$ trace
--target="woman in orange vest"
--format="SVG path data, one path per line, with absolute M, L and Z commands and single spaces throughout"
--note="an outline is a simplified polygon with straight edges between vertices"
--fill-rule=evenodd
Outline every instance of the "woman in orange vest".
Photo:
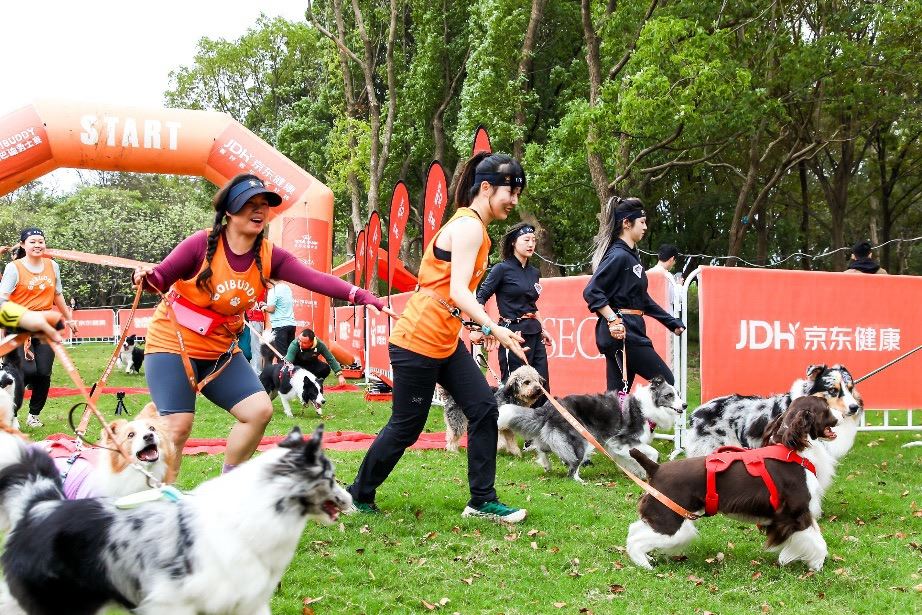
M 64 300 L 58 264 L 50 259 L 43 256 L 46 248 L 45 237 L 42 229 L 31 227 L 21 231 L 20 243 L 14 256 L 15 260 L 7 265 L 0 281 L 0 302 L 8 300 L 34 311 L 46 311 L 56 308 L 65 318 L 64 323 L 75 332 L 76 328 L 71 311 Z M 30 427 L 37 428 L 43 426 L 39 416 L 47 400 L 51 379 L 54 357 L 54 350 L 39 337 L 32 337 L 28 345 L 18 350 L 22 361 L 24 385 L 31 387 L 32 395 L 29 404 L 29 414 L 26 424 Z M 17 411 L 22 400 L 17 400 Z
M 270 209 L 282 203 L 281 196 L 267 189 L 258 176 L 246 174 L 231 179 L 214 197 L 213 206 L 216 212 L 213 227 L 196 233 L 182 241 L 159 265 L 138 267 L 133 278 L 168 294 L 156 309 L 146 335 L 145 373 L 153 402 L 169 425 L 177 452 L 181 451 L 192 429 L 198 389 L 210 401 L 230 412 L 237 420 L 228 437 L 223 471 L 228 471 L 252 456 L 272 415 L 272 401 L 235 343 L 244 325 L 243 315 L 266 292 L 270 279 L 283 280 L 328 296 L 366 305 L 375 313 L 381 309 L 392 315 L 379 298 L 336 277 L 313 270 L 290 253 L 271 244 L 264 236 Z M 165 480 L 173 483 L 182 460 L 178 453 Z
M 494 220 L 505 220 L 515 206 L 525 183 L 525 176 L 518 161 L 508 156 L 481 153 L 469 160 L 458 180 L 455 198 L 457 212 L 439 231 L 424 253 L 419 272 L 419 286 L 391 333 L 389 351 L 394 379 L 392 415 L 369 449 L 349 490 L 359 512 L 378 512 L 375 502 L 376 489 L 384 482 L 407 448 L 417 440 L 426 422 L 436 382 L 459 402 L 468 420 L 468 478 L 471 497 L 461 515 L 515 523 L 525 518 L 527 511 L 500 504 L 494 487 L 496 459 L 498 409 L 495 398 L 483 375 L 458 336 L 462 327 L 461 312 L 482 329 L 488 345 L 502 344 L 525 361 L 521 336 L 493 322 L 476 299 L 474 291 L 485 273 L 491 243 L 486 228 Z

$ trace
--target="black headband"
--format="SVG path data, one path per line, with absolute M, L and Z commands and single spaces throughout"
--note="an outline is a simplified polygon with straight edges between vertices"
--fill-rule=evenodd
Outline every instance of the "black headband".
M 615 216 L 615 222 L 619 223 L 624 220 L 632 221 L 642 217 L 646 217 L 646 213 L 642 208 L 637 210 L 623 211 L 620 212 L 616 211 Z
M 529 234 L 533 234 L 537 231 L 535 228 L 529 225 L 525 225 L 515 231 L 511 235 L 514 240 L 524 235 Z
M 44 233 L 40 228 L 33 228 L 24 229 L 21 233 L 20 238 L 20 242 L 24 242 L 27 239 L 32 236 L 40 236 L 44 237 Z
M 476 172 L 474 179 L 474 186 L 479 185 L 482 181 L 486 181 L 490 184 L 494 186 L 524 187 L 525 179 L 523 175 L 507 173 L 481 172 Z

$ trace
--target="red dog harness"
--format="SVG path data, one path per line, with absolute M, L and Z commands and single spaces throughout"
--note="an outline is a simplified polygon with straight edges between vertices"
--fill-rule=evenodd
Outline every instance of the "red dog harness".
M 816 471 L 813 464 L 799 455 L 793 450 L 781 444 L 777 444 L 754 449 L 747 449 L 731 446 L 720 447 L 713 453 L 705 458 L 706 482 L 705 515 L 709 516 L 717 514 L 719 498 L 716 488 L 716 475 L 726 470 L 736 461 L 742 461 L 748 473 L 755 477 L 761 477 L 769 492 L 770 502 L 776 511 L 780 505 L 779 496 L 777 488 L 765 465 L 765 459 L 772 459 L 784 462 L 799 464 L 815 475 Z

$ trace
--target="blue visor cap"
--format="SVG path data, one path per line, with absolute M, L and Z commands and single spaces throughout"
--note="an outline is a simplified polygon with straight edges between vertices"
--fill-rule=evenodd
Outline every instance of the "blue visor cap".
M 226 198 L 226 212 L 230 214 L 235 214 L 241 210 L 248 200 L 257 195 L 264 194 L 270 206 L 274 207 L 282 204 L 282 197 L 278 194 L 266 188 L 264 182 L 254 176 L 239 183 L 230 189 Z

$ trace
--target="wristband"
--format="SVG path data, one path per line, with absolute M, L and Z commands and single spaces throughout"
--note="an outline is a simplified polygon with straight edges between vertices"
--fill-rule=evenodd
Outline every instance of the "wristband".
M 611 323 L 611 322 L 615 321 L 618 317 L 617 313 L 614 313 L 614 311 L 610 317 L 606 317 L 607 322 Z
M 348 300 L 349 302 L 354 304 L 356 295 L 360 289 L 359 290 L 358 286 L 353 285 L 350 291 L 348 296 Z
M 11 301 L 5 301 L 0 308 L 0 327 L 13 329 L 18 328 L 21 316 L 26 313 L 27 308 Z
M 481 331 L 483 335 L 487 336 L 491 335 L 492 327 L 488 324 L 485 324 L 481 325 Z

